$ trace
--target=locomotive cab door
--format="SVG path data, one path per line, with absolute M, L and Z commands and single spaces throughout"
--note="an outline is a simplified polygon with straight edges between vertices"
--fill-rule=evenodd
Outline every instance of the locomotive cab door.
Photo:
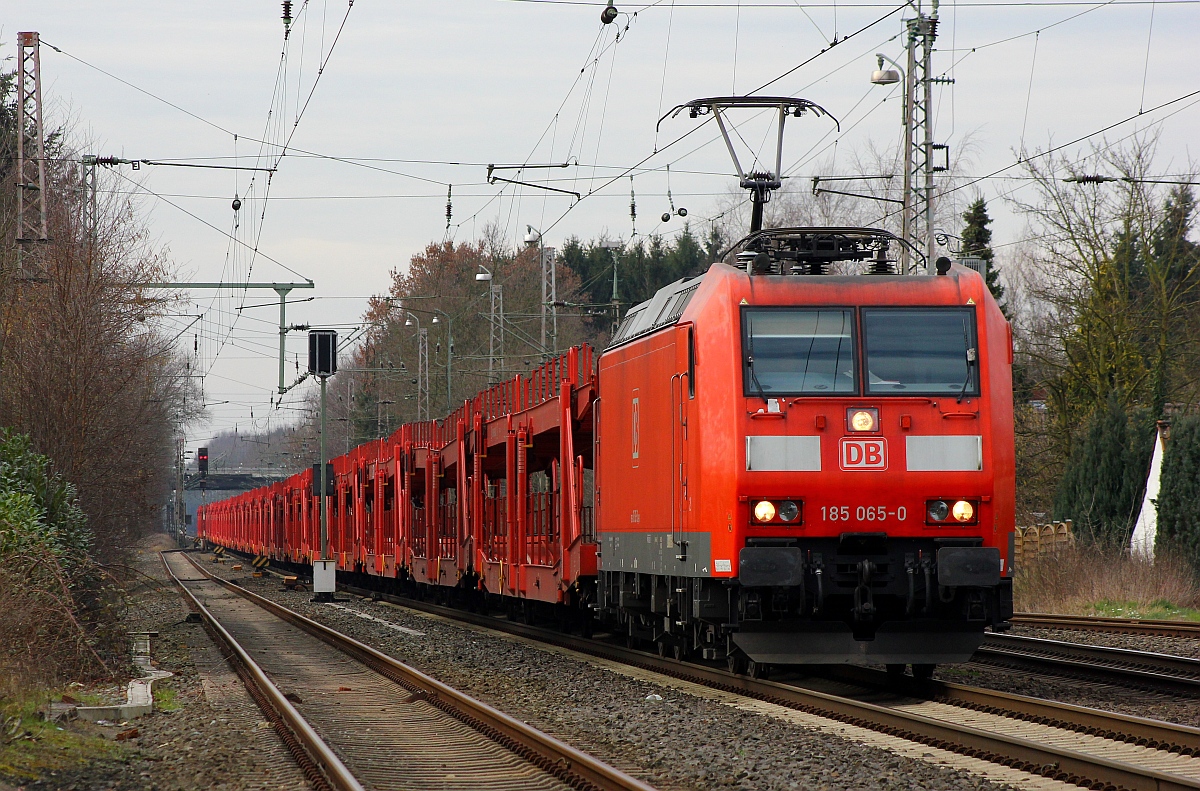
M 674 547 L 676 561 L 685 562 L 688 558 L 688 536 L 691 526 L 693 492 L 689 489 L 689 460 L 692 441 L 691 408 L 695 393 L 694 377 L 695 355 L 693 324 L 683 324 L 675 328 L 676 373 L 672 375 L 670 388 L 672 405 L 671 419 L 672 437 L 671 457 L 672 467 L 671 475 L 672 497 L 671 520 L 671 542 Z

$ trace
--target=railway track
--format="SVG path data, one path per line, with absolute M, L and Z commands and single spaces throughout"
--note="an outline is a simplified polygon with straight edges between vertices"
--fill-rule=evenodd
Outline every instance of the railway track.
M 1200 639 L 1200 622 L 1084 616 L 1075 616 L 1035 613 L 1018 613 L 1011 619 L 1014 625 L 1043 628 L 1161 636 Z
M 342 791 L 372 791 L 376 789 L 594 789 L 598 791 L 653 791 L 648 785 L 441 683 L 361 643 L 206 572 L 183 552 L 161 553 L 164 565 L 219 642 L 225 645 L 250 690 L 315 788 Z
M 689 663 L 494 617 L 344 586 L 348 592 L 373 597 L 454 620 L 556 646 L 726 692 L 730 692 L 984 760 L 1083 787 L 1164 791 L 1200 788 L 1200 729 L 938 681 L 921 685 L 906 683 L 900 693 L 884 673 L 855 668 L 830 685 L 828 680 L 797 679 L 761 680 L 731 674 L 724 669 Z
M 1083 644 L 1004 634 L 989 634 L 971 662 L 987 665 L 1072 676 L 1098 678 L 1127 685 L 1132 684 L 1144 689 L 1194 695 L 1200 694 L 1200 660 L 1166 654 Z

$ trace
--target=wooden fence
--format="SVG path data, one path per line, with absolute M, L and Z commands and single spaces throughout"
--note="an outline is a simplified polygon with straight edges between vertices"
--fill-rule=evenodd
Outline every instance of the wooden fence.
M 1072 520 L 1015 528 L 1013 566 L 1018 567 L 1023 563 L 1033 562 L 1039 558 L 1074 546 L 1075 540 Z

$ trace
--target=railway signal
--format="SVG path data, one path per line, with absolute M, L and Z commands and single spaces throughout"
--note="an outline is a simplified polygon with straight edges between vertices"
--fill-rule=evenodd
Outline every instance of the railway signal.
M 207 447 L 200 447 L 197 452 L 197 459 L 198 471 L 201 478 L 207 477 L 209 470 L 209 453 Z
M 336 561 L 326 558 L 328 543 L 328 510 L 326 498 L 332 485 L 331 465 L 327 463 L 326 443 L 327 379 L 337 372 L 337 333 L 333 330 L 309 330 L 309 358 L 308 373 L 320 379 L 320 460 L 314 471 L 314 485 L 316 492 L 326 496 L 317 496 L 320 519 L 320 544 L 313 565 L 313 602 L 332 602 L 336 584 Z

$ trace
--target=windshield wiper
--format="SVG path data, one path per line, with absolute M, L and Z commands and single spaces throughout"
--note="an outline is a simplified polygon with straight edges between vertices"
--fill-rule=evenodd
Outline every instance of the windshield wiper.
M 753 325 L 751 320 L 748 324 L 748 353 L 746 358 L 746 362 L 751 376 L 751 380 L 757 389 L 759 397 L 767 404 L 769 399 L 765 396 L 764 390 L 757 376 L 754 365 Z
M 967 322 L 965 317 L 963 321 L 964 335 L 964 345 L 966 348 L 966 376 L 959 394 L 956 399 L 956 403 L 961 403 L 965 395 L 967 389 L 971 381 L 972 369 L 976 362 L 977 358 L 977 348 L 969 346 L 970 339 Z

